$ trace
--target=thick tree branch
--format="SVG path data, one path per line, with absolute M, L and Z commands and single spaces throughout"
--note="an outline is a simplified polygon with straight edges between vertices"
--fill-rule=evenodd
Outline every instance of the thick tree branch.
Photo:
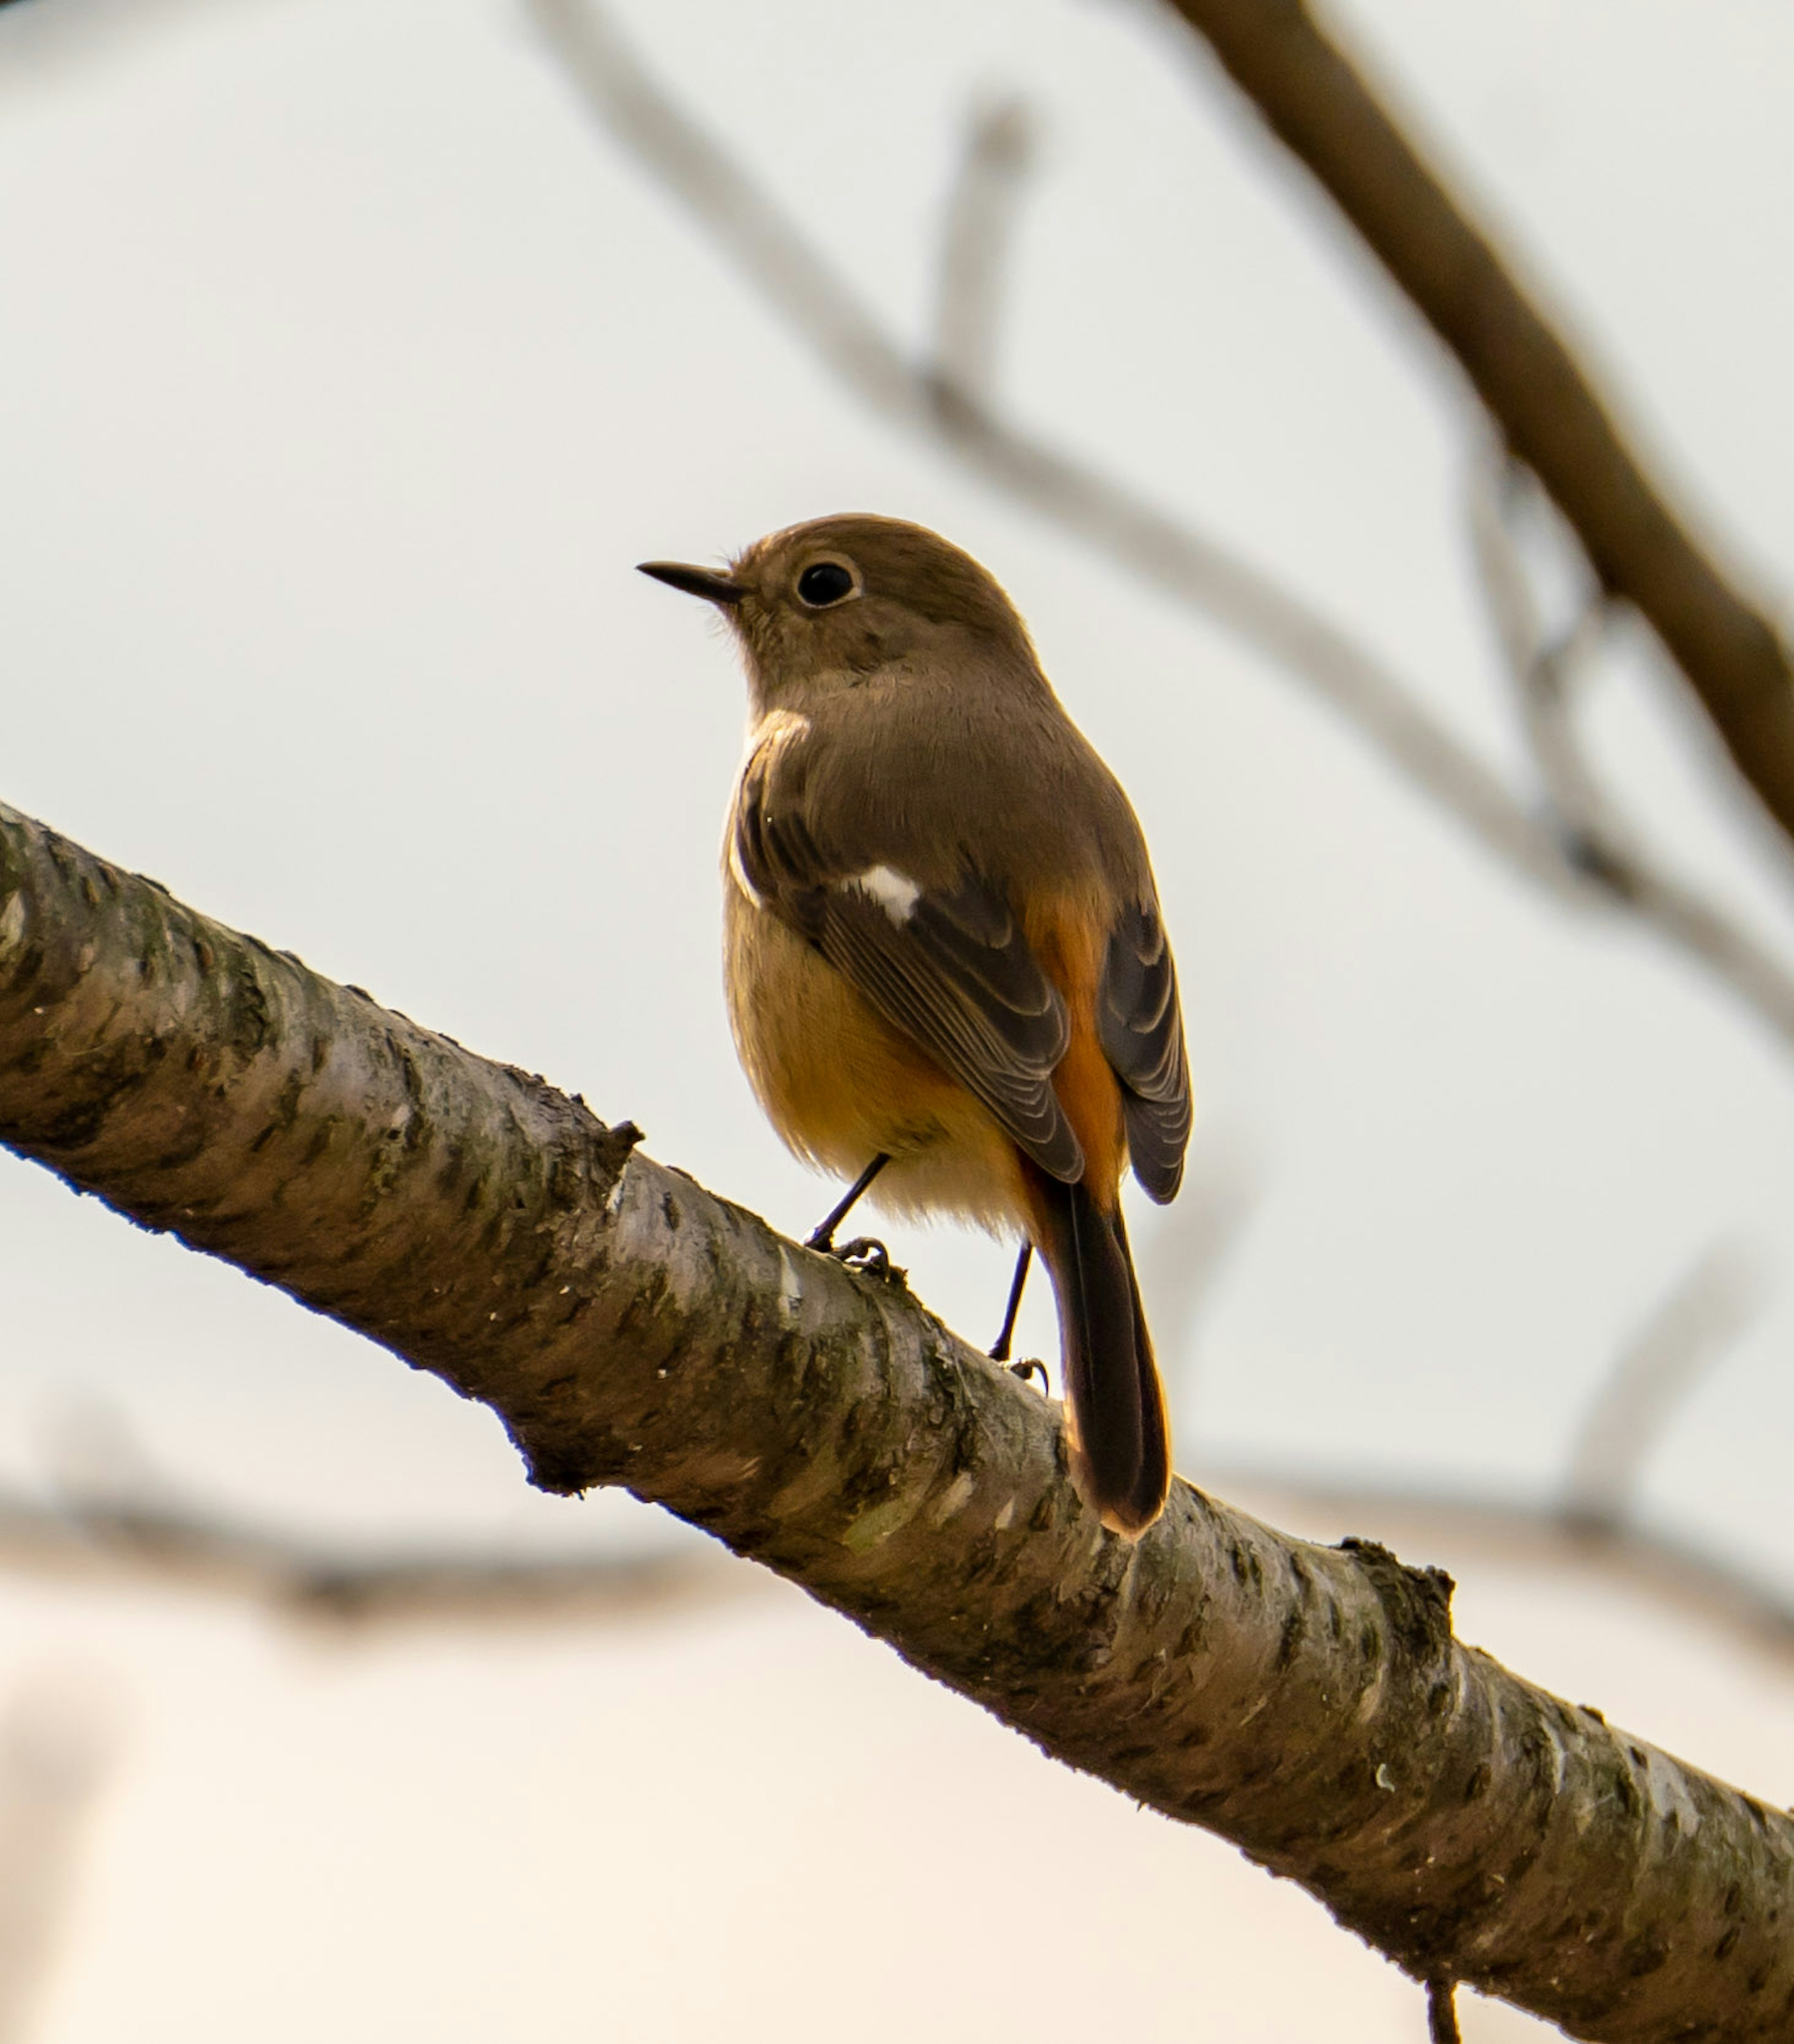
M 282 1614 L 370 1627 L 413 1620 L 503 1625 L 594 1616 L 705 1600 L 739 1589 L 743 1577 L 703 1550 L 590 1558 L 513 1558 L 462 1552 L 374 1558 L 325 1551 L 317 1543 L 192 1506 L 83 1499 L 57 1505 L 19 1497 L 0 1500 L 0 1568 L 60 1579 L 119 1572 L 229 1596 L 252 1596 Z M 1693 1624 L 1786 1666 L 1794 1662 L 1794 1607 L 1781 1586 L 1733 1559 L 1625 1521 L 1593 1520 L 1569 1502 L 1558 1509 L 1519 1498 L 1468 1493 L 1461 1486 L 1431 1492 L 1247 1467 L 1214 1470 L 1218 1485 L 1278 1518 L 1360 1524 L 1378 1539 L 1448 1550 L 1455 1557 L 1521 1566 L 1565 1584 L 1573 1573 L 1599 1588 L 1619 1585 Z
M 1588 2039 L 1781 2038 L 1794 2018 L 1794 1822 L 1535 1689 L 1451 1637 L 1446 1581 L 1362 1543 L 1330 1549 L 1287 1539 L 1178 1485 L 1162 1521 L 1135 1546 L 1103 1532 L 1070 1489 L 1057 1410 L 958 1341 L 905 1294 L 805 1251 L 633 1149 L 634 1139 L 528 1074 L 488 1062 L 195 912 L 14 813 L 0 809 L 0 1139 L 128 1215 L 279 1285 L 497 1411 L 540 1484 L 560 1491 L 622 1482 L 798 1583 L 1062 1758 L 1177 1818 L 1205 1825 L 1320 1896 L 1339 1917 L 1423 1980 L 1453 1977 L 1519 2002 Z
M 1788 837 L 1794 840 L 1794 663 L 1773 626 L 1710 558 L 1623 435 L 1588 375 L 1519 281 L 1515 271 L 1460 204 L 1302 0 L 1166 0 L 1205 40 L 1275 133 L 1312 174 L 1464 369 L 1514 455 L 1536 474 L 1578 536 L 1604 587 L 1633 605 L 1650 624 L 1704 704 L 1738 768 Z

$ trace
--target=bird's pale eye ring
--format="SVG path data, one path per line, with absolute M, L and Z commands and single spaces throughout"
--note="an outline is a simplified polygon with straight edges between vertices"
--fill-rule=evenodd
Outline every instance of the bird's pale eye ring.
M 860 593 L 859 577 L 849 563 L 832 558 L 814 561 L 805 567 L 797 578 L 796 590 L 800 601 L 808 609 L 820 609 L 835 605 Z

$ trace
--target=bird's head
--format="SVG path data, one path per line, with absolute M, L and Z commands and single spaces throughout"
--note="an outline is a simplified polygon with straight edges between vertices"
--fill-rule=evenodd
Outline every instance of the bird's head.
M 950 668 L 989 674 L 1012 666 L 1036 671 L 1026 628 L 999 584 L 971 557 L 926 528 L 867 513 L 825 517 L 776 532 L 754 544 L 721 571 L 674 563 L 643 563 L 641 572 L 717 605 L 742 645 L 757 709 L 813 708 L 819 698 L 881 674 L 895 677 L 928 654 L 947 654 Z M 971 660 L 951 661 L 955 651 L 976 655 Z

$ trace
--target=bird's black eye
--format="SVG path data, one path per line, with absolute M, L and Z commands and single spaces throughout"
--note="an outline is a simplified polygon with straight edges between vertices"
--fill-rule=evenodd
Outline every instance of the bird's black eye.
M 797 578 L 797 590 L 800 599 L 809 607 L 820 609 L 835 605 L 854 592 L 856 580 L 850 570 L 838 561 L 823 561 L 807 567 Z

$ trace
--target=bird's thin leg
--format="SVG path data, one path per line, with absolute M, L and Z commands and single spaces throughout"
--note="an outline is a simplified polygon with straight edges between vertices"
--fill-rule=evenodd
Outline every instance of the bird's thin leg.
M 889 1161 L 887 1153 L 876 1155 L 839 1201 L 807 1239 L 805 1247 L 825 1253 L 833 1252 L 835 1229 L 839 1225 Z
M 993 1360 L 1006 1363 L 1009 1361 L 1014 1331 L 1033 1254 L 1032 1241 L 1024 1240 L 1018 1255 L 1001 1329 L 988 1352 Z
M 1038 1373 L 1044 1393 L 1050 1384 L 1045 1365 L 1035 1358 L 1014 1363 L 1009 1361 L 1014 1331 L 1033 1256 L 1032 1242 L 1025 1240 L 1019 1253 L 1001 1330 L 989 1352 L 991 1358 L 1005 1365 L 1013 1374 L 1025 1379 Z

